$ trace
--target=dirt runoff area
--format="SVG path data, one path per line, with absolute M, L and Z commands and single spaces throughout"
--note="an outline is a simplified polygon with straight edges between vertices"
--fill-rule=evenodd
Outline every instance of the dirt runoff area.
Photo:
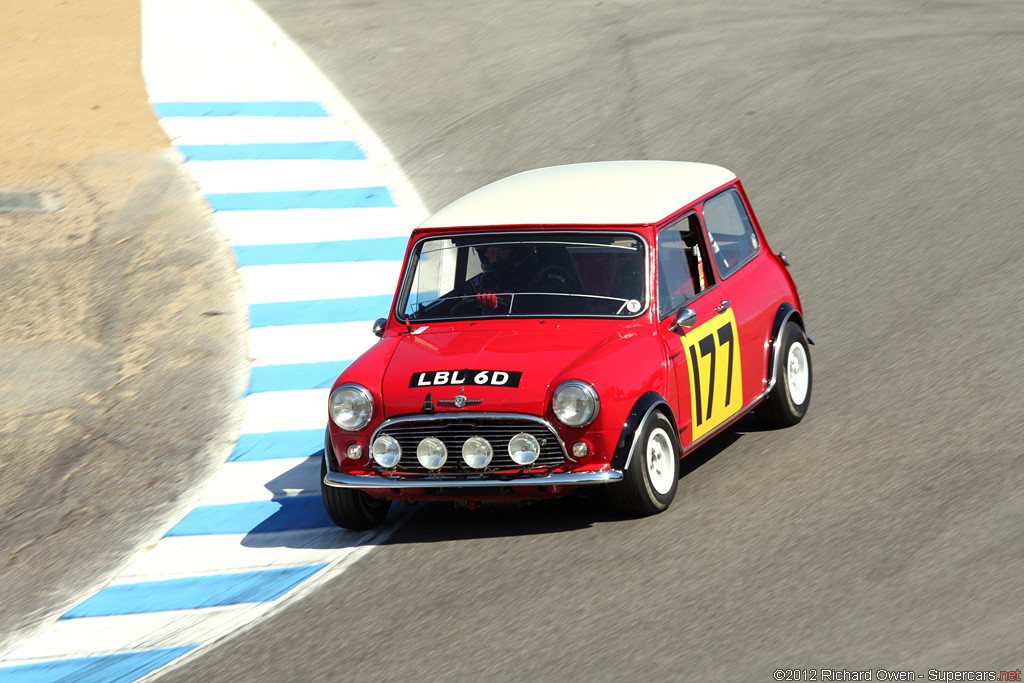
M 230 252 L 210 220 L 210 211 L 184 173 L 147 100 L 140 68 L 140 9 L 138 0 L 0 0 L 0 193 L 16 190 L 53 193 L 64 208 L 54 212 L 0 211 L 0 653 L 46 625 L 86 593 L 99 588 L 131 559 L 141 544 L 152 543 L 184 513 L 229 450 L 241 417 L 239 399 L 246 383 L 245 308 Z

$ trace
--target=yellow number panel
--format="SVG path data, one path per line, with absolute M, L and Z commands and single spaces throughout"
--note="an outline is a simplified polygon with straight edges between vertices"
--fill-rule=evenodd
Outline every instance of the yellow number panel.
M 692 437 L 695 441 L 733 415 L 741 408 L 743 399 L 739 341 L 734 313 L 731 308 L 703 324 L 687 332 L 681 339 L 689 370 Z

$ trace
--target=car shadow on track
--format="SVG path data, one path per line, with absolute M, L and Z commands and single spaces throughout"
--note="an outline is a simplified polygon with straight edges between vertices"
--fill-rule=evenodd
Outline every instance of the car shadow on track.
M 601 486 L 588 489 L 584 488 L 565 498 L 534 502 L 517 508 L 510 506 L 481 507 L 475 510 L 459 509 L 451 504 L 437 503 L 422 503 L 412 506 L 413 514 L 386 544 L 390 545 L 547 534 L 577 531 L 603 524 L 633 522 L 635 518 L 620 514 L 613 508 L 606 491 Z M 748 433 L 760 432 L 766 429 L 755 416 L 748 414 L 681 460 L 680 479 L 693 474 Z
M 626 522 L 632 519 L 615 511 L 604 487 L 584 487 L 567 497 L 526 503 L 500 502 L 479 505 L 476 509 L 450 503 L 393 504 L 388 519 L 380 529 L 367 532 L 353 532 L 334 527 L 327 516 L 319 496 L 318 464 L 309 461 L 266 483 L 267 488 L 276 494 L 301 487 L 306 495 L 275 497 L 273 504 L 279 507 L 257 525 L 241 542 L 245 547 L 281 547 L 323 549 L 382 544 L 429 543 L 457 540 L 551 534 L 577 531 L 601 524 Z M 749 433 L 764 431 L 764 427 L 754 415 L 747 415 L 681 460 L 680 479 L 690 476 Z
M 744 434 L 769 431 L 755 415 L 747 414 L 689 454 L 681 460 L 680 475 L 681 479 L 700 468 L 741 439 Z

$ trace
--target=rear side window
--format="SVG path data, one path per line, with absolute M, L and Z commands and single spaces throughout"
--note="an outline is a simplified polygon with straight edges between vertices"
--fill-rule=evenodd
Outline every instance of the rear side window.
M 736 190 L 729 190 L 705 202 L 703 207 L 704 221 L 709 237 L 712 254 L 721 277 L 725 278 L 756 255 L 759 249 L 759 245 L 756 234 L 739 194 Z

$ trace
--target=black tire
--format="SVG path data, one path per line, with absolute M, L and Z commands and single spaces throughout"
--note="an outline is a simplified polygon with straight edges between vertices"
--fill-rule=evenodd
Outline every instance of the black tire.
M 787 322 L 782 332 L 778 356 L 775 360 L 776 368 L 776 382 L 770 393 L 762 403 L 758 405 L 755 411 L 761 421 L 770 428 L 780 428 L 792 426 L 800 422 L 806 413 L 810 402 L 812 385 L 812 370 L 810 353 L 806 335 L 799 325 L 793 322 Z M 805 375 L 805 388 L 801 379 L 790 376 L 794 371 Z
M 680 455 L 676 428 L 662 412 L 656 410 L 648 418 L 642 428 L 623 480 L 609 486 L 609 492 L 613 505 L 618 511 L 631 516 L 648 516 L 662 512 L 669 507 L 677 491 L 680 465 Z
M 378 526 L 385 520 L 391 505 L 391 500 L 371 496 L 363 491 L 333 487 L 325 484 L 324 479 L 327 473 L 326 458 L 321 458 L 321 490 L 324 506 L 332 522 L 340 527 L 356 531 L 370 529 Z

